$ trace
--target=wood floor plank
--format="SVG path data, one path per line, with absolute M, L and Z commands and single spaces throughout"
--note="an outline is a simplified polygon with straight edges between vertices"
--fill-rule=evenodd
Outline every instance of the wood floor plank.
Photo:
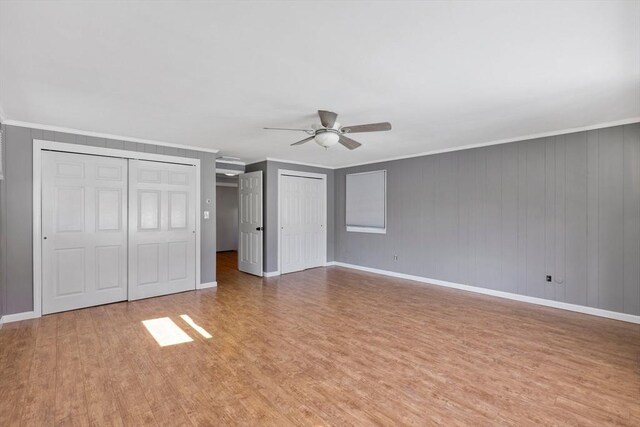
M 55 424 L 66 425 L 89 425 L 88 410 L 84 386 L 83 369 L 81 361 L 77 334 L 72 330 L 65 328 L 57 338 L 56 361 L 55 420 Z M 75 325 L 75 316 L 65 316 L 67 321 Z M 65 314 L 75 314 L 73 311 Z
M 128 321 L 116 304 L 95 308 L 97 315 L 94 319 L 97 330 L 101 331 L 100 347 L 104 360 L 110 365 L 109 377 L 118 406 L 120 415 L 124 421 L 124 425 L 156 425 L 153 413 L 144 395 L 144 389 L 145 385 L 140 383 L 137 374 L 135 365 L 130 362 L 131 349 L 128 343 L 122 344 L 120 336 Z
M 26 396 L 26 392 L 28 387 L 36 341 L 39 320 L 24 321 L 24 325 L 16 325 L 12 324 L 3 326 L 2 332 L 8 334 L 10 340 L 3 343 L 6 350 L 3 357 L 3 365 L 0 374 L 0 425 L 5 426 L 19 425 L 22 410 Z
M 40 339 L 40 333 L 37 339 L 38 342 L 46 342 L 49 344 L 43 345 L 38 345 L 36 348 L 31 368 L 29 383 L 22 412 L 22 419 L 25 425 L 53 425 L 55 422 L 55 404 L 53 404 L 56 400 L 56 380 L 57 346 L 55 341 L 51 342 L 47 338 Z M 48 319 L 43 319 L 46 323 Z
M 114 367 L 107 364 L 101 352 L 100 336 L 92 326 L 92 321 L 90 315 L 84 321 L 89 327 L 79 328 L 78 341 L 79 351 L 82 367 L 82 377 L 89 420 L 92 425 L 122 425 L 123 421 L 120 414 L 109 372 Z M 82 312 L 89 313 L 87 309 Z
M 516 425 L 636 426 L 640 419 L 640 326 L 601 318 L 339 268 L 320 268 L 263 280 L 237 271 L 234 252 L 218 254 L 218 288 L 91 308 L 5 325 L 0 331 L 0 425 L 151 425 L 174 426 L 249 425 L 445 425 L 449 426 Z M 142 322 L 166 317 L 190 338 L 189 342 L 161 347 Z M 200 327 L 212 337 L 202 336 Z

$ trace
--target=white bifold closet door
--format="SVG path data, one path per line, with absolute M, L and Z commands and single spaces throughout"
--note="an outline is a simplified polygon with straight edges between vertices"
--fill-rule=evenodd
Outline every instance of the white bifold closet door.
M 326 242 L 325 221 L 326 211 L 324 189 L 324 183 L 322 179 L 295 176 L 283 175 L 280 178 L 280 249 L 281 273 L 283 274 L 324 265 L 326 256 Z
M 43 151 L 42 158 L 42 308 L 44 314 L 127 300 L 127 160 L 122 159 L 48 151 Z
M 136 160 L 129 160 L 129 300 L 133 300 L 195 289 L 196 205 L 196 168 L 192 166 Z

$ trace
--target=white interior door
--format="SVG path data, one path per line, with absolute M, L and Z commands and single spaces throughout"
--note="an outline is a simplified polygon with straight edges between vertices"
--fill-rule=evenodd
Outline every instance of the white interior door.
M 133 300 L 195 289 L 196 247 L 196 180 L 196 170 L 194 166 L 135 160 L 129 160 L 129 300 Z
M 282 175 L 280 179 L 280 260 L 281 264 L 280 268 L 281 274 L 288 273 L 305 269 L 306 257 L 305 233 L 304 178 L 292 176 Z
M 263 194 L 262 171 L 256 171 L 239 175 L 238 189 L 239 191 L 239 215 L 238 268 L 241 271 L 259 276 L 263 276 Z
M 326 208 L 325 185 L 324 180 L 318 178 L 284 175 L 280 175 L 280 268 L 282 274 L 325 265 L 326 256 L 326 235 L 325 228 Z
M 42 159 L 42 310 L 45 314 L 120 301 L 127 298 L 127 161 L 123 159 L 47 151 L 43 151 Z

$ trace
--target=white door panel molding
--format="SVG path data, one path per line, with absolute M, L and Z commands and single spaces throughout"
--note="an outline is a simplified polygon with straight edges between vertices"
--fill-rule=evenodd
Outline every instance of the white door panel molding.
M 195 267 L 196 263 L 196 219 L 198 215 L 196 211 L 196 172 L 193 166 L 172 164 L 139 160 L 129 160 L 129 300 L 134 300 L 196 289 Z
M 159 242 L 151 242 L 140 252 L 140 259 L 149 265 L 162 263 L 163 254 L 167 255 L 166 276 L 173 283 L 191 281 L 190 289 L 195 289 L 200 280 L 200 159 L 40 140 L 34 139 L 33 144 L 33 310 L 28 313 L 28 318 L 40 317 L 44 313 L 60 311 L 128 299 L 129 282 L 127 263 L 130 254 L 127 242 L 129 217 L 126 213 L 128 205 L 128 161 L 141 160 L 162 165 L 169 170 L 164 179 L 171 183 L 168 189 L 148 188 L 151 195 L 154 190 L 160 202 L 159 212 L 145 212 L 145 225 L 152 231 L 163 226 L 162 199 L 166 204 L 165 229 L 171 224 L 173 235 L 187 228 L 190 237 L 165 242 L 166 251 Z M 152 167 L 147 169 L 153 172 L 144 178 L 152 184 L 162 183 L 162 174 Z M 143 281 L 158 282 L 150 268 L 144 271 Z M 145 203 L 152 207 L 154 201 L 154 197 L 148 197 Z M 46 165 L 49 157 L 57 159 L 53 164 Z M 173 192 L 171 197 L 163 196 L 162 191 Z M 21 320 L 21 316 L 13 316 L 12 320 Z M 152 249 L 155 243 L 159 244 L 157 250 Z
M 126 199 L 127 177 L 127 160 L 49 151 L 42 154 L 42 243 L 43 313 L 45 314 L 120 301 L 127 299 L 127 203 Z M 110 171 L 109 180 L 102 179 L 106 170 Z
M 326 265 L 327 229 L 326 217 L 327 201 L 327 177 L 323 174 L 282 170 L 278 170 L 278 264 L 280 274 L 288 273 Z

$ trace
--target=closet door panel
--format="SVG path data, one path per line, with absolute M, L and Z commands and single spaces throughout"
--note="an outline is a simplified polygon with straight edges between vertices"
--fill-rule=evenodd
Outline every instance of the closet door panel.
M 43 314 L 58 312 L 114 302 L 127 299 L 127 160 L 114 158 L 48 151 L 43 151 L 42 158 L 42 299 Z
M 306 254 L 304 230 L 304 189 L 302 179 L 297 177 L 289 176 L 282 176 L 280 182 L 281 188 L 280 193 L 281 197 L 280 206 L 280 225 L 281 241 L 280 245 L 281 269 L 282 274 L 303 270 L 305 267 L 305 260 Z
M 129 299 L 133 300 L 191 290 L 196 288 L 195 278 L 196 206 L 196 174 L 194 166 L 182 165 L 136 160 L 129 160 L 129 216 L 130 226 L 129 249 Z
M 324 265 L 326 258 L 326 243 L 325 220 L 326 214 L 324 181 L 316 178 L 282 175 L 280 180 L 280 269 L 282 274 L 293 272 Z
M 304 235 L 305 253 L 304 268 L 313 268 L 325 265 L 326 251 L 326 240 L 324 220 L 326 209 L 324 205 L 324 181 L 319 179 L 302 178 L 304 185 L 304 193 L 303 197 L 304 213 Z

